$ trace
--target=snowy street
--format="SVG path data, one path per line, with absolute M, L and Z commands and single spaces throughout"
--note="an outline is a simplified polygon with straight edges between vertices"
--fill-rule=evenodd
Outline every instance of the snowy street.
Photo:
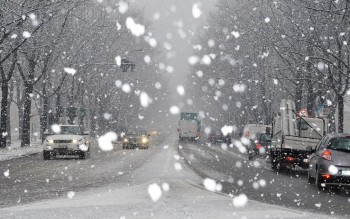
M 263 216 L 271 218 L 325 218 L 329 216 L 315 214 L 319 209 L 306 203 L 301 209 L 310 208 L 310 214 L 298 210 L 295 202 L 286 197 L 279 203 L 272 196 L 279 191 L 274 187 L 287 179 L 293 184 L 297 183 L 295 179 L 285 176 L 279 176 L 269 170 L 254 170 L 261 173 L 259 177 L 266 179 L 268 185 L 260 192 L 265 194 L 265 200 L 259 200 L 270 203 L 276 202 L 277 205 L 268 205 L 251 199 L 260 199 L 252 192 L 250 181 L 253 173 L 249 173 L 253 168 L 243 164 L 241 169 L 234 166 L 237 161 L 243 162 L 241 155 L 228 153 L 224 154 L 220 149 L 215 148 L 211 149 L 198 145 L 189 144 L 183 145 L 182 152 L 186 152 L 195 170 L 193 171 L 178 154 L 176 136 L 171 136 L 163 142 L 154 142 L 149 150 L 122 150 L 118 147 L 112 152 L 99 153 L 95 146 L 90 159 L 84 160 L 54 160 L 42 161 L 42 154 L 1 162 L 1 167 L 7 167 L 10 173 L 8 178 L 0 176 L 1 188 L 1 208 L 0 213 L 2 217 L 31 218 L 45 218 L 49 215 L 55 218 L 65 218 L 69 217 L 78 218 L 94 217 L 113 218 L 177 218 L 214 218 L 240 218 L 244 216 L 251 218 L 259 218 Z M 203 178 L 198 175 L 197 171 L 204 173 L 212 178 L 225 179 L 225 174 L 234 170 L 237 178 L 244 180 L 244 186 L 240 187 L 236 184 L 222 183 L 224 193 L 207 191 L 210 187 L 203 188 Z M 233 202 L 233 198 L 226 194 L 231 189 L 235 197 L 244 192 L 249 197 L 248 204 L 244 200 L 240 200 L 241 207 Z M 343 216 L 347 209 L 342 212 L 340 208 L 333 210 Z M 270 178 L 274 178 L 277 183 L 269 185 Z M 220 162 L 212 159 L 215 155 L 219 156 Z M 210 168 L 206 164 L 218 162 Z M 220 172 L 219 168 L 229 171 Z M 149 193 L 150 185 L 154 185 Z M 343 197 L 337 198 L 344 202 Z M 299 199 L 304 199 L 303 193 Z M 284 192 L 281 196 L 287 196 Z M 280 207 L 284 205 L 289 208 Z

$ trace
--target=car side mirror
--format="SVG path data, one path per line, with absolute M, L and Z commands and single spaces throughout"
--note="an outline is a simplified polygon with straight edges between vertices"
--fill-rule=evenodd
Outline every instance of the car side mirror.
M 308 146 L 304 149 L 308 152 L 313 152 L 313 148 L 310 146 Z

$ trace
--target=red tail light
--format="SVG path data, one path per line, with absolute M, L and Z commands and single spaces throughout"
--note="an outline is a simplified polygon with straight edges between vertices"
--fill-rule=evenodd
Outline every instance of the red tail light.
M 262 145 L 260 143 L 256 143 L 256 148 L 258 149 L 262 148 Z
M 324 150 L 321 156 L 323 159 L 330 161 L 332 160 L 332 156 L 330 151 L 329 150 L 325 150 L 325 152 Z
M 297 159 L 295 157 L 287 156 L 285 159 L 288 161 L 293 161 Z

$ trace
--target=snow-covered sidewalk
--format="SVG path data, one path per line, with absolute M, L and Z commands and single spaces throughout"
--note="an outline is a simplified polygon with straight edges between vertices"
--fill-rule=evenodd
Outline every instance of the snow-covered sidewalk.
M 28 147 L 20 147 L 20 141 L 15 141 L 9 146 L 5 148 L 0 148 L 0 161 L 8 160 L 13 159 L 19 157 L 27 156 L 33 154 L 38 153 L 42 151 L 42 146 L 41 142 L 34 142 Z

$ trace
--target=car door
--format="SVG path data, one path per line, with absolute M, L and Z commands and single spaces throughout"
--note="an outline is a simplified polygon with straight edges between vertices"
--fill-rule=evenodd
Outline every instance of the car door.
M 324 147 L 324 143 L 327 142 L 328 138 L 327 136 L 326 136 L 322 138 L 317 145 L 314 152 L 313 152 L 309 158 L 310 172 L 312 176 L 315 176 L 316 172 L 316 165 L 317 165 L 320 154 Z

